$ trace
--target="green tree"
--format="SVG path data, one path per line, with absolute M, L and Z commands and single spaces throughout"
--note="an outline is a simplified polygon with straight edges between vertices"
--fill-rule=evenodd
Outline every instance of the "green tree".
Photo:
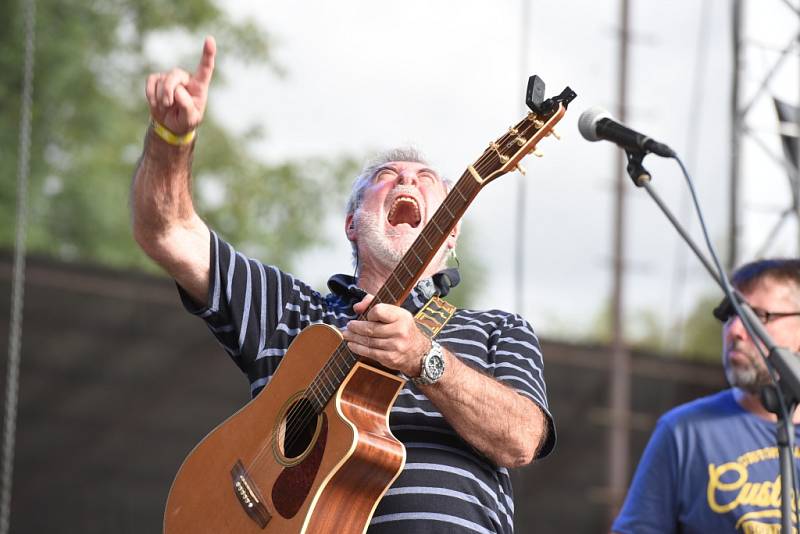
M 100 2 L 81 0 L 37 0 L 36 43 L 32 129 L 28 250 L 65 259 L 77 259 L 119 266 L 151 266 L 129 235 L 128 190 L 148 118 L 142 87 L 147 74 L 155 69 L 144 52 L 144 45 L 151 36 L 175 35 L 201 43 L 203 35 L 211 32 L 232 56 L 246 58 L 259 68 L 276 68 L 271 60 L 269 36 L 249 22 L 234 22 L 210 0 L 189 0 L 181 2 L 155 2 L 151 0 L 111 0 Z M 245 135 L 232 134 L 208 114 L 199 134 L 194 173 L 198 211 L 229 240 L 266 261 L 277 261 L 288 268 L 299 253 L 320 240 L 319 219 L 308 214 L 326 210 L 323 204 L 343 196 L 343 182 L 354 174 L 352 160 L 325 161 L 319 158 L 270 165 L 256 159 L 246 150 Z M 0 165 L 0 246 L 11 246 L 14 240 L 16 176 L 24 44 L 21 2 L 13 0 L 4 4 L 4 16 L 0 18 Z M 224 72 L 217 71 L 214 86 L 224 83 Z
M 234 22 L 211 0 L 188 0 L 176 3 L 141 0 L 108 0 L 100 3 L 81 0 L 36 0 L 36 38 L 29 193 L 28 251 L 61 259 L 100 263 L 112 266 L 157 269 L 132 240 L 129 221 L 128 198 L 131 178 L 141 149 L 148 117 L 143 88 L 147 74 L 158 70 L 145 51 L 147 41 L 193 41 L 199 45 L 206 34 L 213 34 L 228 56 L 283 74 L 271 59 L 269 35 L 249 22 Z M 353 157 L 326 159 L 310 156 L 301 161 L 266 164 L 248 150 L 261 137 L 258 128 L 241 134 L 231 133 L 208 112 L 199 132 L 193 169 L 196 208 L 213 229 L 251 255 L 291 270 L 302 252 L 323 242 L 325 233 L 320 231 L 332 206 L 340 206 L 359 167 Z M 7 4 L 0 20 L 0 205 L 0 248 L 14 245 L 16 175 L 25 40 L 20 0 L 13 0 Z M 465 306 L 483 277 L 478 260 L 468 260 L 466 280 L 452 296 Z M 213 87 L 225 85 L 224 64 L 217 62 Z M 178 64 L 194 69 L 196 54 Z M 470 258 L 466 238 L 459 247 Z

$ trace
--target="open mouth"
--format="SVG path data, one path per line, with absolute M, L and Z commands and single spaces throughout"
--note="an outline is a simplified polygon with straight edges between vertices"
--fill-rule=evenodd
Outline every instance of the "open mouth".
M 407 196 L 400 196 L 393 201 L 390 208 L 387 219 L 392 226 L 396 226 L 400 224 L 408 224 L 415 229 L 421 223 L 421 216 L 419 206 L 417 202 L 414 198 Z

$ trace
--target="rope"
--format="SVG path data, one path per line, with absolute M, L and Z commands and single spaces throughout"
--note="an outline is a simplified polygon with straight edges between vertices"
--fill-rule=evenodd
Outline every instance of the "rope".
M 0 534 L 7 534 L 9 530 L 17 411 L 19 384 L 20 353 L 22 329 L 22 309 L 24 290 L 28 184 L 31 136 L 31 113 L 33 88 L 35 0 L 22 0 L 22 10 L 24 19 L 25 33 L 24 65 L 17 176 L 17 210 L 9 337 L 9 345 L 3 435 L 2 466 L 2 480 L 0 484 Z

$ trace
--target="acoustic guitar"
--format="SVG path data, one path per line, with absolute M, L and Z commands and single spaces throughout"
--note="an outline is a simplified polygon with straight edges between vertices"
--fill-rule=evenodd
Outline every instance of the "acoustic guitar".
M 206 436 L 186 457 L 175 478 L 167 499 L 164 521 L 164 534 L 331 533 L 364 533 L 380 498 L 399 475 L 405 463 L 405 448 L 391 433 L 388 422 L 391 408 L 406 379 L 360 360 L 348 350 L 338 329 L 317 323 L 304 329 L 293 341 L 270 382 L 259 395 Z M 482 186 L 513 169 L 546 136 L 550 135 L 576 93 L 568 88 L 554 98 L 543 100 L 543 82 L 536 75 L 529 80 L 527 102 L 532 111 L 489 146 L 480 158 L 466 170 L 371 302 L 401 305 Z

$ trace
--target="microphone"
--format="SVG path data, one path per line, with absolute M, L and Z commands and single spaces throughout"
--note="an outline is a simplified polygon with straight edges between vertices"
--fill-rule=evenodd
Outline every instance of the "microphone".
M 592 142 L 602 140 L 611 141 L 626 150 L 650 152 L 663 157 L 675 157 L 674 151 L 666 145 L 627 127 L 615 121 L 607 111 L 599 107 L 592 107 L 583 112 L 579 119 L 578 126 L 580 132 L 585 139 Z

